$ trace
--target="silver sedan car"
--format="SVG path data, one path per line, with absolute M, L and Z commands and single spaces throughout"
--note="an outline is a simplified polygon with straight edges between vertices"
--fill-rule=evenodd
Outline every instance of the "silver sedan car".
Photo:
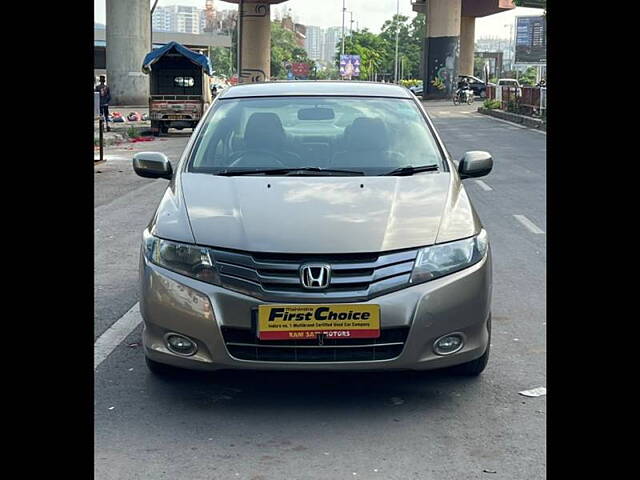
M 179 162 L 174 167 L 162 153 L 142 152 L 135 155 L 132 167 L 143 177 L 169 179 L 169 186 L 143 235 L 140 261 L 141 313 L 144 321 L 143 344 L 148 366 L 153 373 L 164 374 L 186 369 L 355 370 L 424 370 L 449 367 L 452 373 L 478 376 L 488 363 L 491 328 L 491 256 L 487 235 L 460 180 L 489 174 L 493 160 L 488 152 L 470 151 L 454 164 L 421 103 L 409 90 L 395 85 L 361 82 L 295 82 L 256 83 L 231 87 L 217 97 L 191 137 Z

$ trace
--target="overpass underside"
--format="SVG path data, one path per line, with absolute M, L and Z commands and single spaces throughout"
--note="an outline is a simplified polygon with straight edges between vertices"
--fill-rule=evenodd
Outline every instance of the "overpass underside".
M 509 10 L 515 8 L 512 0 L 412 0 L 413 10 L 426 15 L 425 37 L 423 42 L 422 75 L 424 87 L 423 99 L 444 98 L 450 97 L 455 88 L 458 74 L 472 75 L 474 62 L 475 32 L 475 19 Z
M 475 19 L 515 8 L 512 0 L 411 0 L 414 11 L 424 13 L 426 21 L 422 66 L 425 98 L 443 98 L 451 95 L 459 73 L 473 74 Z M 127 104 L 144 104 L 148 96 L 148 78 L 140 71 L 142 58 L 151 48 L 150 15 L 148 1 L 140 0 L 106 0 L 107 23 L 105 39 L 108 46 L 106 58 L 106 70 L 114 101 Z M 270 6 L 287 0 L 223 0 L 238 5 L 239 13 L 239 83 L 248 83 L 268 80 L 270 76 L 270 44 L 271 37 Z M 154 33 L 153 42 L 158 40 L 159 35 Z

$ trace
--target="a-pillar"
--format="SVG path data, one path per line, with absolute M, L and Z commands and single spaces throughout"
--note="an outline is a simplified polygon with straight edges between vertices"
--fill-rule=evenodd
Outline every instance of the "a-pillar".
M 110 88 L 112 98 L 110 104 L 124 106 L 140 106 L 148 104 L 149 86 L 149 78 L 141 70 L 143 59 L 150 50 L 150 8 L 148 0 L 106 0 L 106 57 L 107 83 Z
M 459 70 L 459 74 L 464 75 L 474 75 L 474 64 L 475 42 L 475 17 L 461 16 L 460 35 L 460 47 Z
M 423 73 L 424 91 L 423 98 L 427 99 L 438 98 L 449 98 L 452 93 L 457 82 L 459 52 L 459 42 L 461 18 L 461 6 L 462 0 L 429 0 L 426 5 L 426 24 L 423 54 Z
M 268 2 L 253 2 L 246 0 L 241 5 L 242 11 L 240 12 L 242 17 L 241 32 L 241 72 L 239 76 L 239 83 L 250 83 L 267 81 L 270 79 L 271 35 L 270 6 Z

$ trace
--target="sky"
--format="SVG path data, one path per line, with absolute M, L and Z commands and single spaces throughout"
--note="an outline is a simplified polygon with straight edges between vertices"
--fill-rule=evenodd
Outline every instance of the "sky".
M 294 19 L 300 24 L 318 26 L 323 28 L 342 25 L 342 6 L 343 0 L 290 0 L 281 4 L 272 6 L 271 17 L 275 17 L 276 12 L 283 12 L 290 7 Z M 353 12 L 354 28 L 367 28 L 373 32 L 378 33 L 385 20 L 390 19 L 396 12 L 397 0 L 344 0 L 347 11 L 345 15 L 345 28 L 348 29 L 350 17 L 349 11 Z M 518 7 L 512 10 L 498 14 L 476 19 L 476 38 L 485 37 L 492 37 L 509 38 L 509 25 L 514 25 L 516 16 L 537 15 L 542 14 L 542 9 Z M 179 5 L 204 7 L 206 0 L 158 0 L 158 6 Z M 105 0 L 94 0 L 95 16 L 95 22 L 105 24 Z M 400 14 L 412 18 L 417 14 L 412 11 L 411 0 L 399 0 Z M 236 4 L 217 0 L 214 3 L 216 9 L 220 10 L 237 8 Z

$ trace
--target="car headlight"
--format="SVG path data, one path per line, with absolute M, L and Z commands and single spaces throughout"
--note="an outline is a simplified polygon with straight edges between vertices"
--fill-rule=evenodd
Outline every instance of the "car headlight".
M 143 234 L 143 251 L 145 256 L 150 262 L 175 272 L 201 281 L 218 285 L 220 284 L 218 272 L 213 258 L 210 252 L 207 248 L 198 246 L 170 241 L 158 238 L 154 236 L 146 229 Z
M 410 281 L 412 283 L 420 283 L 458 271 L 468 267 L 480 261 L 486 254 L 488 247 L 488 237 L 486 232 L 483 228 L 478 235 L 470 238 L 439 245 L 435 245 L 421 249 L 418 253 L 413 269 Z

